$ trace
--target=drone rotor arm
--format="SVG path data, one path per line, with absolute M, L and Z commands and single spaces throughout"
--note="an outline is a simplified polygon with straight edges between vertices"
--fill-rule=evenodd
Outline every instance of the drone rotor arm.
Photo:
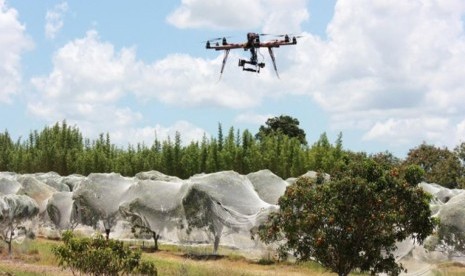
M 239 43 L 231 44 L 227 43 L 229 44 L 223 45 L 212 45 L 207 49 L 214 49 L 218 51 L 220 50 L 224 50 L 239 49 L 248 47 L 246 45 L 246 44 Z

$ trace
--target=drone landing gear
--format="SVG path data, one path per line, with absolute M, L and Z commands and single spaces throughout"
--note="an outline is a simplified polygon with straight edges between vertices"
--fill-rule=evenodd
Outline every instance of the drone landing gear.
M 262 63 L 253 62 L 241 59 L 239 59 L 239 61 L 238 66 L 243 68 L 243 71 L 246 71 L 260 73 L 260 69 L 265 67 L 265 63 L 262 62 Z M 249 64 L 254 67 L 246 67 L 246 64 Z

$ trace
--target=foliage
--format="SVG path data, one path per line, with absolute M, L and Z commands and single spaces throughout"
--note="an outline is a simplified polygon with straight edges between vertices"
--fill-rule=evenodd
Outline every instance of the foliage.
M 341 132 L 334 143 L 330 142 L 326 133 L 322 133 L 317 141 L 310 146 L 302 143 L 302 131 L 298 125 L 298 120 L 284 115 L 269 119 L 269 126 L 262 126 L 262 131 L 255 136 L 247 130 L 241 132 L 231 127 L 228 131 L 224 131 L 219 123 L 217 137 L 208 137 L 204 135 L 201 141 L 193 141 L 185 146 L 180 133 L 176 133 L 174 140 L 170 137 L 161 142 L 157 137 L 150 146 L 140 143 L 122 148 L 112 144 L 109 133 L 101 134 L 94 140 L 84 138 L 77 127 L 68 125 L 65 121 L 39 131 L 32 131 L 27 138 L 13 141 L 7 130 L 0 134 L 0 170 L 13 171 L 19 173 L 30 173 L 54 171 L 62 175 L 114 172 L 127 176 L 134 176 L 137 172 L 154 170 L 184 179 L 198 173 L 208 173 L 227 170 L 233 170 L 241 174 L 246 174 L 260 170 L 267 169 L 284 179 L 301 175 L 310 170 L 324 172 L 334 176 L 346 171 L 349 160 L 366 158 L 367 154 L 360 152 L 353 152 L 343 149 Z M 387 170 L 393 167 L 399 167 L 399 172 L 410 165 L 419 165 L 425 172 L 424 181 L 437 183 L 447 187 L 461 187 L 465 182 L 465 142 L 451 151 L 424 144 L 411 150 L 406 160 L 402 162 L 391 153 L 383 152 L 368 156 Z
M 403 174 L 404 172 L 404 177 L 408 184 L 413 185 L 411 186 L 416 185 L 424 180 L 425 171 L 419 166 L 417 165 L 407 165 L 404 169 Z
M 309 167 L 316 171 L 320 171 L 328 173 L 332 175 L 337 173 L 338 169 L 343 166 L 344 160 L 347 157 L 342 148 L 342 133 L 339 134 L 334 146 L 330 143 L 326 133 L 322 133 L 317 141 L 313 145 L 309 150 L 308 154 L 309 158 Z
M 310 178 L 300 178 L 286 189 L 285 193 L 279 200 L 280 210 L 270 215 L 267 222 L 259 228 L 259 238 L 267 243 L 282 241 L 280 249 L 281 255 L 285 256 L 286 252 L 292 252 L 298 260 L 315 260 L 339 275 L 347 275 L 354 269 L 373 273 L 386 272 L 397 276 L 403 269 L 395 261 L 393 252 L 396 248 L 395 243 L 411 236 L 420 244 L 432 232 L 435 222 L 431 217 L 429 205 L 430 196 L 417 187 L 409 185 L 394 173 L 384 171 L 381 165 L 368 157 L 354 162 L 349 161 L 346 165 L 346 170 L 330 181 L 320 184 Z
M 285 115 L 281 115 L 278 117 L 269 118 L 266 122 L 266 126 L 260 126 L 259 131 L 256 135 L 256 139 L 262 139 L 267 136 L 274 135 L 280 133 L 285 135 L 291 138 L 297 138 L 301 144 L 306 145 L 307 143 L 305 136 L 305 132 L 299 126 L 299 120 L 295 118 Z
M 458 155 L 446 148 L 440 148 L 423 143 L 419 146 L 410 150 L 404 164 L 405 165 L 415 164 L 421 167 L 425 172 L 425 181 L 431 183 L 436 183 L 449 188 L 459 188 L 465 181 L 465 171 Z
M 64 121 L 39 131 L 35 130 L 29 134 L 26 139 L 19 139 L 15 143 L 8 132 L 0 133 L 0 169 L 6 171 L 13 171 L 19 173 L 30 173 L 54 171 L 62 175 L 100 173 L 116 172 L 126 176 L 134 176 L 137 172 L 155 170 L 170 175 L 177 176 L 184 179 L 198 173 L 208 173 L 226 170 L 233 170 L 242 174 L 246 174 L 263 169 L 269 169 L 283 178 L 300 175 L 311 169 L 309 161 L 308 148 L 302 147 L 299 140 L 281 133 L 258 140 L 247 130 L 241 132 L 231 127 L 225 134 L 219 124 L 217 138 L 204 136 L 201 141 L 193 141 L 183 146 L 181 134 L 177 132 L 173 140 L 170 136 L 162 142 L 156 138 L 150 146 L 143 144 L 129 145 L 124 148 L 115 146 L 111 141 L 109 133 L 100 134 L 96 140 L 84 139 L 78 128 L 70 126 Z
M 157 275 L 157 271 L 153 263 L 141 260 L 141 252 L 131 250 L 120 241 L 112 240 L 106 240 L 101 234 L 93 238 L 81 238 L 75 237 L 71 231 L 65 231 L 63 234 L 63 244 L 57 246 L 52 249 L 53 253 L 58 260 L 59 266 L 63 268 L 69 268 L 74 273 L 85 273 L 89 275 L 131 275 L 135 274 L 144 275 Z

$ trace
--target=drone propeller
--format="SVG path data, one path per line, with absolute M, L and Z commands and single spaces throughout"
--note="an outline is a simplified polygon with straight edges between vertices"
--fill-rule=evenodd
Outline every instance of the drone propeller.
M 277 37 L 285 37 L 285 36 L 298 38 L 303 37 L 305 36 L 301 35 L 297 35 L 290 33 L 291 34 L 286 34 L 274 35 Z
M 202 42 L 204 43 L 208 42 L 212 42 L 219 41 L 223 39 L 231 38 L 231 36 L 227 36 L 225 37 L 221 37 L 213 38 Z

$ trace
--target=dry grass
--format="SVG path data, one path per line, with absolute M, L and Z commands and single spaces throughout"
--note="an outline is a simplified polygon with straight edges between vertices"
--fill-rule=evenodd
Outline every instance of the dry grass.
M 238 251 L 227 248 L 221 248 L 219 252 L 220 256 L 213 259 L 198 260 L 199 258 L 192 259 L 185 256 L 189 255 L 194 256 L 204 256 L 211 252 L 211 247 L 160 245 L 160 251 L 152 253 L 144 253 L 142 257 L 155 263 L 160 275 L 216 276 L 223 275 L 239 276 L 254 275 L 273 275 L 277 276 L 284 275 L 337 275 L 327 271 L 316 263 L 311 262 L 307 262 L 299 264 L 284 262 L 280 263 L 270 262 L 265 257 L 262 262 L 250 260 L 241 255 Z M 11 258 L 5 253 L 5 248 L 0 255 L 0 275 L 14 275 L 25 276 L 48 275 L 73 275 L 68 271 L 63 271 L 57 267 L 56 261 L 50 249 L 59 242 L 42 239 L 37 239 L 32 241 L 26 241 L 21 244 L 15 244 L 13 257 Z M 465 265 L 458 263 L 444 263 L 436 266 L 432 271 L 434 275 L 465 275 Z
M 461 276 L 465 275 L 465 265 L 461 263 L 457 262 L 448 262 L 446 263 L 438 264 L 434 270 L 433 271 L 434 274 L 437 275 L 459 276 Z

